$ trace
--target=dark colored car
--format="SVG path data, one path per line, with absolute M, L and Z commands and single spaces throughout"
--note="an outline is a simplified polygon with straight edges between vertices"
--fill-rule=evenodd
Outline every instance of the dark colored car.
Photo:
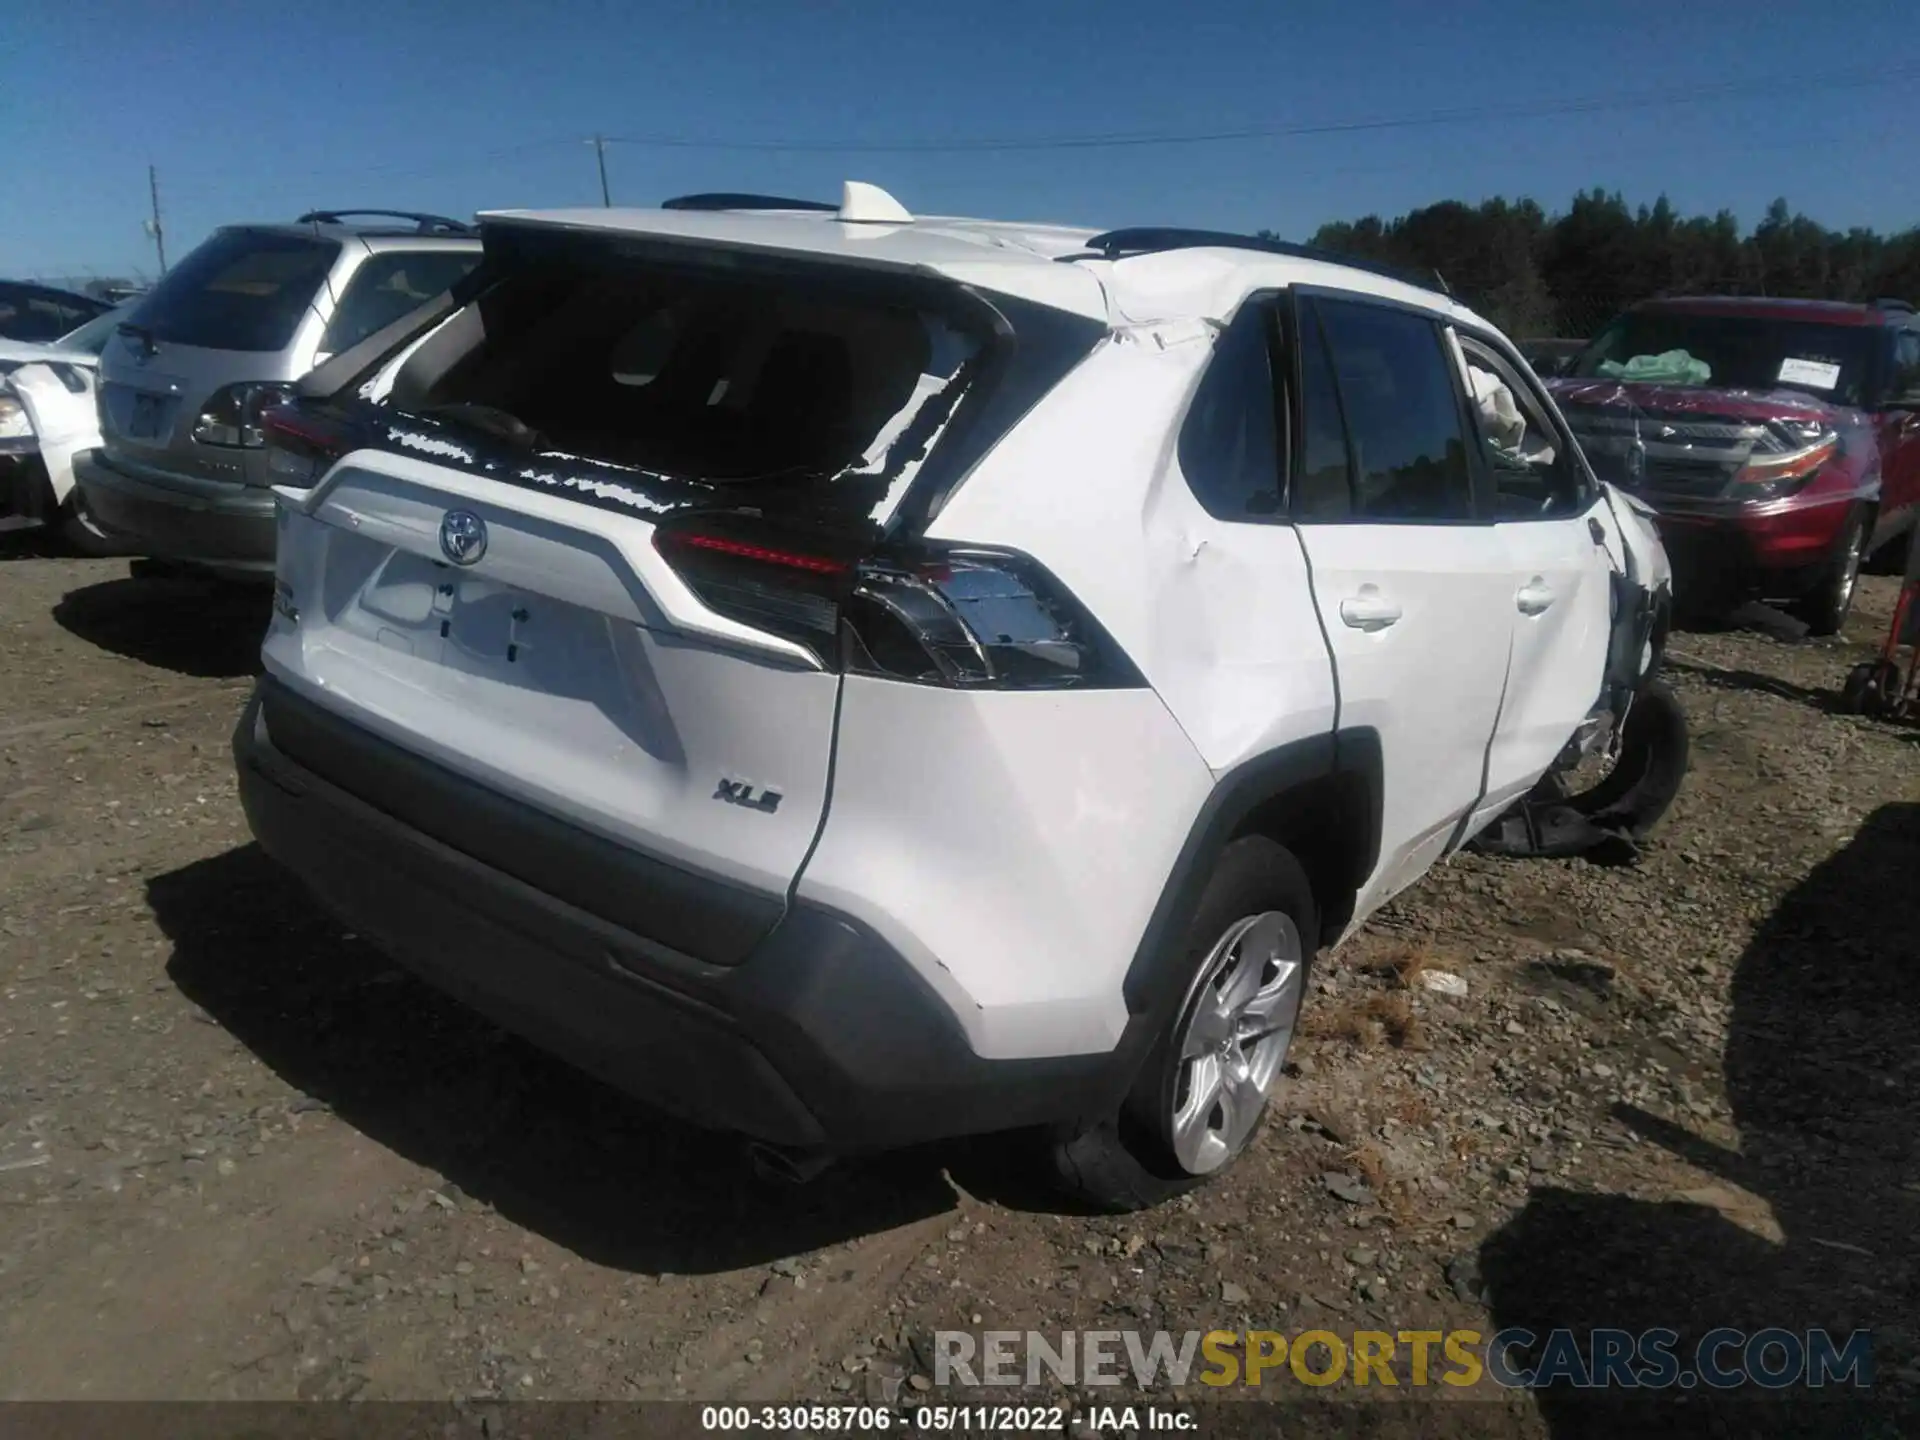
M 1846 620 L 1861 562 L 1906 536 L 1920 515 L 1920 317 L 1902 300 L 1866 304 L 1757 298 L 1705 297 L 1645 301 L 1612 320 L 1549 387 L 1596 471 L 1654 507 L 1676 573 L 1677 598 L 1704 606 L 1750 596 L 1790 602 L 1815 634 L 1835 634 Z
M 27 342 L 48 343 L 68 334 L 81 325 L 112 308 L 113 302 L 51 286 L 0 280 L 0 338 Z

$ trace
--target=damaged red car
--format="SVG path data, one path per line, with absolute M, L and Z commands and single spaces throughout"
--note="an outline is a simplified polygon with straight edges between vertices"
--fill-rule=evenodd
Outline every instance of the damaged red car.
M 1676 573 L 1676 599 L 1696 610 L 1711 610 L 1749 597 L 1789 603 L 1814 634 L 1831 635 L 1844 625 L 1863 560 L 1895 547 L 1920 518 L 1920 316 L 1903 300 L 1865 304 L 1761 298 L 1699 297 L 1644 301 L 1611 321 L 1549 386 L 1596 472 L 1652 506 Z

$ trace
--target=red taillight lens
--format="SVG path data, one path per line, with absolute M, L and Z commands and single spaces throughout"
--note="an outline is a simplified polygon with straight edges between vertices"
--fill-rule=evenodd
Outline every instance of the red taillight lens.
M 282 406 L 266 411 L 260 422 L 267 450 L 268 468 L 274 482 L 302 489 L 313 486 L 353 444 L 350 428 L 308 413 L 295 406 Z
M 807 546 L 769 537 L 669 525 L 656 530 L 655 545 L 710 609 L 802 644 L 829 668 L 935 685 L 998 689 L 1131 686 L 1144 683 L 1135 668 L 1098 624 L 1059 583 L 1028 558 L 999 551 L 924 548 L 911 554 L 852 557 L 826 546 Z
M 842 575 L 850 572 L 852 565 L 848 562 L 789 550 L 779 549 L 706 533 L 661 531 L 656 546 L 671 556 L 673 551 L 702 551 L 819 575 Z
M 265 443 L 263 416 L 271 409 L 286 402 L 292 395 L 291 386 L 276 382 L 242 382 L 222 388 L 208 398 L 192 429 L 193 439 L 199 443 L 224 448 L 257 449 Z

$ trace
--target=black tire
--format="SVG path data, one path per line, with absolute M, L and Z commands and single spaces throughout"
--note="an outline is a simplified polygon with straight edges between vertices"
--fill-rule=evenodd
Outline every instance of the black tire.
M 1854 666 L 1848 672 L 1840 697 L 1842 708 L 1849 713 L 1878 717 L 1888 716 L 1897 702 L 1901 679 L 1899 669 L 1885 659 Z
M 1290 851 L 1266 837 L 1250 836 L 1233 841 L 1221 851 L 1191 921 L 1179 942 L 1183 1001 L 1155 1039 L 1118 1114 L 1055 1131 L 1048 1139 L 1055 1181 L 1078 1200 L 1104 1211 L 1127 1212 L 1151 1207 L 1194 1189 L 1230 1169 L 1260 1129 L 1257 1122 L 1228 1161 L 1202 1175 L 1188 1173 L 1175 1157 L 1165 1122 L 1181 1069 L 1176 1044 L 1199 997 L 1193 983 L 1220 938 L 1241 918 L 1275 910 L 1287 915 L 1301 939 L 1303 992 L 1318 942 L 1317 911 L 1306 872 Z
M 1807 624 L 1810 636 L 1825 638 L 1841 633 L 1851 609 L 1868 535 L 1868 517 L 1863 513 L 1855 513 L 1848 519 L 1835 543 L 1834 551 L 1822 570 L 1811 591 L 1793 607 L 1795 615 Z
M 1600 828 L 1623 832 L 1637 841 L 1645 838 L 1669 809 L 1683 784 L 1689 760 L 1689 735 L 1685 713 L 1672 689 L 1660 680 L 1651 680 L 1643 686 L 1630 707 L 1621 740 L 1616 766 L 1591 789 L 1564 797 L 1564 803 Z

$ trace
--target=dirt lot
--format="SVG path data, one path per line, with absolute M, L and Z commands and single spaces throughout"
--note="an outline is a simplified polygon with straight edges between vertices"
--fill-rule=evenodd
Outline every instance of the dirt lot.
M 946 1328 L 1474 1328 L 1618 1325 L 1874 1328 L 1879 1395 L 1920 1389 L 1920 1041 L 1920 749 L 1911 733 L 1834 714 L 1828 700 L 1853 652 L 1882 634 L 1895 582 L 1868 580 L 1850 645 L 1786 644 L 1749 632 L 1677 636 L 1673 675 L 1695 726 L 1694 770 L 1680 804 L 1637 868 L 1466 859 L 1442 868 L 1318 971 L 1311 1034 L 1252 1154 L 1220 1185 L 1157 1212 L 1119 1220 L 1062 1214 L 1023 1181 L 1011 1146 L 988 1141 L 846 1166 L 799 1190 L 762 1186 L 732 1143 L 674 1126 L 470 1017 L 328 923 L 247 840 L 226 752 L 265 614 L 249 599 L 127 578 L 124 563 L 46 558 L 12 538 L 0 545 L 0 1397 L 876 1397 L 926 1371 L 930 1332 Z M 1502 1414 L 1526 1432 L 1576 1433 L 1586 1411 L 1516 1398 Z M 1464 999 L 1406 977 L 1425 966 L 1461 977 Z

